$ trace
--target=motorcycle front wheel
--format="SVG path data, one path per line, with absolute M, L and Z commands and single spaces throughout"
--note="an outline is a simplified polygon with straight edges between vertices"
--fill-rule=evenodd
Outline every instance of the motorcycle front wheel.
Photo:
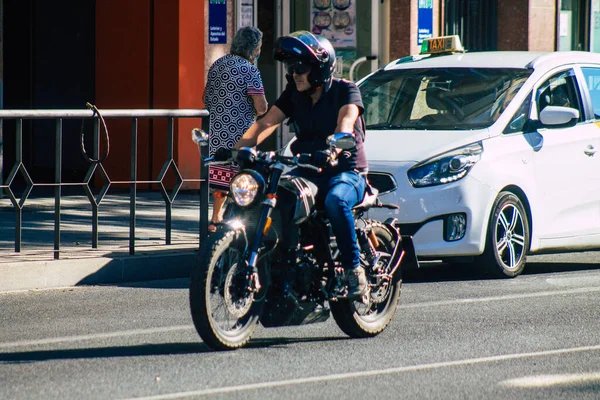
M 246 275 L 247 271 L 243 257 L 243 243 L 237 239 L 235 231 L 220 231 L 210 236 L 200 249 L 198 260 L 191 275 L 189 298 L 192 318 L 196 329 L 203 341 L 213 349 L 222 350 L 238 349 L 248 343 L 257 326 L 262 308 L 262 302 L 255 300 L 255 294 L 248 290 Z
M 400 296 L 402 280 L 400 276 L 401 272 L 400 267 L 394 279 L 390 281 L 388 287 L 374 287 L 371 293 L 368 304 L 357 301 L 352 301 L 341 299 L 335 302 L 330 302 L 330 309 L 337 324 L 342 331 L 352 338 L 363 338 L 376 336 L 384 330 L 391 321 L 396 311 Z M 376 250 L 382 254 L 381 262 L 389 262 L 395 245 L 392 233 L 383 225 L 372 220 L 372 228 L 379 242 Z

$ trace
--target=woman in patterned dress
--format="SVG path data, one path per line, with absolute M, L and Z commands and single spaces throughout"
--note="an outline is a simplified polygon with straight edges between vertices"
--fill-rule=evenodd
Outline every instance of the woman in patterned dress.
M 210 114 L 209 139 L 209 155 L 212 156 L 217 152 L 231 149 L 258 117 L 267 112 L 267 103 L 260 73 L 256 65 L 262 45 L 262 33 L 259 29 L 252 27 L 243 27 L 236 34 L 232 42 L 230 53 L 216 60 L 209 70 L 204 95 L 205 105 Z M 225 201 L 230 182 L 236 171 L 236 167 L 212 166 L 209 169 L 209 183 L 213 196 L 213 211 L 209 231 L 213 233 L 216 229 L 216 224 L 221 222 L 221 210 Z

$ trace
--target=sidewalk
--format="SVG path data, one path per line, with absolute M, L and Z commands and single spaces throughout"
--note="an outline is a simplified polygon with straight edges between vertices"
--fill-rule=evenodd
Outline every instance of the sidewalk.
M 130 211 L 129 194 L 106 194 L 99 207 L 98 248 L 92 249 L 92 208 L 86 195 L 66 196 L 61 197 L 60 247 L 59 260 L 54 259 L 54 197 L 35 198 L 31 196 L 24 204 L 22 219 L 21 252 L 15 252 L 15 231 L 16 211 L 8 197 L 0 198 L 0 292 L 7 291 L 108 283 L 183 277 L 187 276 L 197 256 L 199 244 L 199 193 L 180 192 L 173 203 L 172 218 L 171 245 L 165 245 L 166 232 L 165 227 L 165 203 L 160 193 L 137 192 L 136 206 L 135 255 L 129 255 L 129 215 Z

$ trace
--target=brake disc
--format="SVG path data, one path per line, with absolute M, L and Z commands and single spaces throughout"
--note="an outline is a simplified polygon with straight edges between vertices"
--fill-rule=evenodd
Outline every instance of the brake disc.
M 247 314 L 253 303 L 254 297 L 254 293 L 249 290 L 246 284 L 245 272 L 236 264 L 230 268 L 225 280 L 224 297 L 226 307 L 229 313 L 236 318 L 240 318 Z

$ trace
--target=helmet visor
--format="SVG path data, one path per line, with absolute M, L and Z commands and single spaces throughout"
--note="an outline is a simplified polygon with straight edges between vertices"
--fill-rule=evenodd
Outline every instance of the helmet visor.
M 308 73 L 312 69 L 311 65 L 305 62 L 303 62 L 299 60 L 290 60 L 285 62 L 286 71 L 290 76 L 294 73 L 301 75 Z

